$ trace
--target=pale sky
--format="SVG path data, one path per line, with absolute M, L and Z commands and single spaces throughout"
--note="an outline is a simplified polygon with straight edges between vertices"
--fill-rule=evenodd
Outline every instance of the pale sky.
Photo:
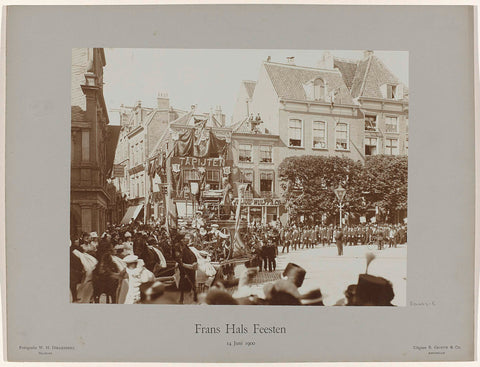
M 168 92 L 171 105 L 175 108 L 190 110 L 190 105 L 197 104 L 197 112 L 208 112 L 219 104 L 226 115 L 226 124 L 230 124 L 231 116 L 238 91 L 242 80 L 257 80 L 261 64 L 270 55 L 272 62 L 286 63 L 286 57 L 295 56 L 295 65 L 315 67 L 325 51 L 301 50 L 211 49 L 145 49 L 105 48 L 106 64 L 104 71 L 104 95 L 112 124 L 118 124 L 118 114 L 109 110 L 119 108 L 121 104 L 131 106 L 140 99 L 144 107 L 155 107 L 158 92 Z M 374 52 L 401 81 L 408 86 L 408 51 L 376 51 Z M 361 59 L 364 51 L 330 51 L 334 56 L 351 59 Z

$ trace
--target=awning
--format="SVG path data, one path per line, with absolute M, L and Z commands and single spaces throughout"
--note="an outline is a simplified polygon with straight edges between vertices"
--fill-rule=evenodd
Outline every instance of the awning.
M 143 204 L 139 204 L 141 205 L 131 206 L 129 207 L 126 212 L 123 218 L 122 219 L 120 224 L 127 224 L 131 221 L 129 220 L 135 219 L 137 218 L 140 212 L 143 207 Z

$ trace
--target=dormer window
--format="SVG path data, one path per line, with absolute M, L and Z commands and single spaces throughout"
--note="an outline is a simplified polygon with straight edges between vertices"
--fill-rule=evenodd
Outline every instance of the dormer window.
M 387 84 L 387 99 L 397 99 L 397 86 L 392 84 Z
M 402 100 L 404 97 L 404 89 L 402 84 L 384 84 L 379 88 L 381 88 L 381 92 L 383 96 L 385 99 L 396 100 Z
M 314 99 L 317 100 L 325 100 L 325 82 L 320 78 L 318 78 L 314 80 L 313 90 L 314 88 Z

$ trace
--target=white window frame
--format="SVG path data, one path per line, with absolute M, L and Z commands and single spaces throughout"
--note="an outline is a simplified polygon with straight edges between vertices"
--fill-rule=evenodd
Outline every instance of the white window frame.
M 241 163 L 253 163 L 253 145 L 251 144 L 239 143 L 238 150 L 238 161 Z M 251 147 L 248 149 L 250 152 L 250 161 L 246 160 L 241 160 L 241 153 L 242 149 L 243 151 L 247 150 L 245 149 L 240 148 L 243 146 L 247 146 Z
M 386 90 L 387 88 L 387 99 L 396 100 L 397 98 L 397 90 L 398 84 L 393 84 L 387 83 Z M 392 94 L 391 98 L 388 94 L 388 91 L 389 87 L 391 87 Z
M 312 149 L 321 150 L 329 149 L 328 148 L 328 125 L 327 121 L 319 120 L 315 120 L 313 121 L 312 122 Z M 325 147 L 315 147 L 314 138 L 315 140 L 315 123 L 323 123 L 325 127 L 324 130 L 325 135 L 324 137 L 325 143 Z
M 366 140 L 369 139 L 375 139 L 376 141 L 376 146 L 375 144 L 376 149 L 376 153 L 374 154 L 369 155 L 371 156 L 380 154 L 379 153 L 379 138 L 377 137 L 365 137 L 364 146 L 364 152 L 365 150 L 366 145 L 367 147 Z M 369 144 L 369 146 L 373 146 L 371 145 Z
M 396 156 L 399 155 L 399 139 L 397 138 L 386 138 L 385 141 L 385 154 L 388 155 Z M 396 141 L 396 148 L 397 152 L 395 155 L 392 151 L 393 146 L 388 146 L 388 141 Z M 390 152 L 388 153 L 387 154 L 387 149 L 390 149 Z
M 326 96 L 327 94 L 326 89 L 327 91 L 327 86 L 326 82 L 323 78 L 317 77 L 319 78 L 315 78 L 312 83 L 313 89 L 313 99 L 317 101 L 326 101 Z M 323 84 L 323 95 L 320 95 L 320 92 L 318 96 L 317 97 L 316 89 L 317 89 L 315 84 L 317 80 L 320 80 Z
M 243 183 L 247 183 L 251 184 L 252 187 L 254 187 L 255 179 L 255 174 L 254 170 L 249 168 L 250 169 L 241 169 L 241 175 L 242 177 L 241 182 Z M 250 183 L 250 181 L 246 181 L 242 178 L 244 177 L 246 177 L 247 172 L 248 174 L 252 173 L 251 174 L 252 179 Z
M 300 118 L 292 117 L 288 119 L 288 146 L 289 148 L 298 149 L 303 149 L 304 147 L 304 120 Z M 290 135 L 290 131 L 291 127 L 290 124 L 292 120 L 299 121 L 300 121 L 301 125 L 301 134 L 300 138 L 301 142 L 301 145 L 297 146 L 290 145 L 290 139 L 291 139 Z
M 347 122 L 340 122 L 335 124 L 335 150 L 340 151 L 349 151 L 350 149 L 350 124 Z M 346 125 L 347 129 L 346 134 L 347 132 L 347 137 L 346 139 L 347 143 L 347 147 L 346 149 L 337 147 L 337 129 L 338 125 Z
M 259 189 L 260 193 L 272 193 L 272 195 L 275 191 L 275 171 L 271 170 L 263 170 L 259 172 Z M 262 178 L 262 174 L 270 174 L 272 175 L 271 186 L 271 190 L 269 191 L 262 191 L 262 184 L 261 186 Z
M 271 145 L 265 144 L 261 144 L 259 148 L 260 156 L 260 163 L 273 163 L 273 146 Z M 263 161 L 263 158 L 262 153 L 264 152 L 262 149 L 262 147 L 266 147 L 269 148 L 270 157 L 270 161 L 267 162 Z
M 373 132 L 378 131 L 378 114 L 371 113 L 366 113 L 364 118 L 365 126 L 364 130 L 367 132 L 367 131 L 371 131 Z M 375 116 L 375 130 L 367 130 L 366 119 L 367 119 L 367 115 L 370 116 Z
M 388 133 L 398 133 L 399 131 L 399 116 L 391 115 L 386 115 L 385 118 L 385 132 Z M 388 125 L 393 125 L 391 124 L 387 124 L 387 120 L 392 118 L 396 119 L 396 130 L 394 131 L 388 131 L 387 126 Z

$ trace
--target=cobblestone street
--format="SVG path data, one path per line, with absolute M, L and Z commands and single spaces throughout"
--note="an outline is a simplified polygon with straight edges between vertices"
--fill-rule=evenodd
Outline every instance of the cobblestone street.
M 398 306 L 405 306 L 406 299 L 407 246 L 403 245 L 393 248 L 386 248 L 382 250 L 371 250 L 366 246 L 348 246 L 344 248 L 344 256 L 337 256 L 337 247 L 332 245 L 325 247 L 316 247 L 312 249 L 302 249 L 285 253 L 280 252 L 277 258 L 277 271 L 270 273 L 262 271 L 254 281 L 252 287 L 258 295 L 263 295 L 263 286 L 269 282 L 278 279 L 287 264 L 293 262 L 305 268 L 307 272 L 304 284 L 299 290 L 303 293 L 315 288 L 320 288 L 324 297 L 324 302 L 326 306 L 334 304 L 345 295 L 343 293 L 349 284 L 357 284 L 359 273 L 364 273 L 366 264 L 365 256 L 366 252 L 373 252 L 377 258 L 369 265 L 369 274 L 385 277 L 393 283 L 395 295 L 392 303 Z

